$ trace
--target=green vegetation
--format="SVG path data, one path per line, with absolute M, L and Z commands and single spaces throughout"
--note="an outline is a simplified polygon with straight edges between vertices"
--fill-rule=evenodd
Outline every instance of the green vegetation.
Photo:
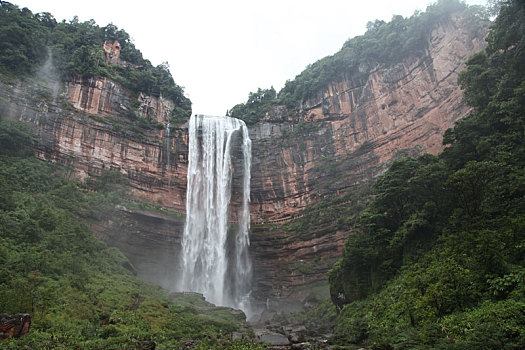
M 523 349 L 525 344 L 525 179 L 523 168 L 525 161 L 525 68 L 525 5 L 523 1 L 513 0 L 504 2 L 487 38 L 488 48 L 468 59 L 466 71 L 461 73 L 459 81 L 465 92 L 465 99 L 475 110 L 445 134 L 445 143 L 450 145 L 440 156 L 425 155 L 416 159 L 408 158 L 395 162 L 390 169 L 374 186 L 375 196 L 359 220 L 358 231 L 347 240 L 342 258 L 330 272 L 332 300 L 341 310 L 336 326 L 334 341 L 341 344 L 364 343 L 379 349 Z
M 29 334 L 20 339 L 3 341 L 0 345 L 1 349 L 19 349 L 27 346 L 34 349 L 144 349 L 154 341 L 162 349 L 179 349 L 185 347 L 195 349 L 263 349 L 258 345 L 239 341 L 233 342 L 225 341 L 233 331 L 245 332 L 244 315 L 225 308 L 215 308 L 198 297 L 170 295 L 165 291 L 141 281 L 134 276 L 134 268 L 118 249 L 108 247 L 89 232 L 88 222 L 110 216 L 116 204 L 126 197 L 126 181 L 118 172 L 107 171 L 86 184 L 79 184 L 66 180 L 71 169 L 36 159 L 32 156 L 31 139 L 23 124 L 0 119 L 0 311 L 8 313 L 26 312 L 31 314 L 33 323 Z
M 237 105 L 231 109 L 230 114 L 234 117 L 245 120 L 249 124 L 253 124 L 260 120 L 271 107 L 277 105 L 284 105 L 291 111 L 295 111 L 303 101 L 313 97 L 329 84 L 342 79 L 346 77 L 357 85 L 362 85 L 366 80 L 371 72 L 379 68 L 389 68 L 394 67 L 410 57 L 416 58 L 426 56 L 428 49 L 428 37 L 437 24 L 448 22 L 454 13 L 464 16 L 469 25 L 472 36 L 477 36 L 485 30 L 489 22 L 489 12 L 484 7 L 476 6 L 469 6 L 458 0 L 440 0 L 426 8 L 426 12 L 416 13 L 407 19 L 396 14 L 389 23 L 379 20 L 368 23 L 366 33 L 348 40 L 338 52 L 331 56 L 325 57 L 310 65 L 292 80 L 288 81 L 276 96 L 274 88 L 264 90 L 260 89 L 255 93 L 250 93 L 248 101 Z
M 147 198 L 137 198 L 136 196 L 130 200 L 123 201 L 123 204 L 126 208 L 134 210 L 140 210 L 144 211 L 153 212 L 176 218 L 183 219 L 185 218 L 185 215 L 177 212 L 169 208 L 166 208 L 159 204 L 150 202 Z
M 282 225 L 282 229 L 296 236 L 303 237 L 310 237 L 318 234 L 322 235 L 328 232 L 332 232 L 351 229 L 357 219 L 358 214 L 363 210 L 369 196 L 369 189 L 365 187 L 361 190 L 344 196 L 330 198 L 308 206 L 301 212 L 302 216 L 296 219 Z
M 291 127 L 287 129 L 284 129 L 281 136 L 281 140 L 285 142 L 290 140 L 294 138 L 303 140 L 320 129 L 323 125 L 323 123 L 310 123 L 305 121 L 301 121 L 296 124 L 291 125 Z
M 233 107 L 227 114 L 233 117 L 244 120 L 248 126 L 256 123 L 269 111 L 271 107 L 277 104 L 277 96 L 276 91 L 273 86 L 269 89 L 261 89 L 260 87 L 256 93 L 250 92 L 247 102 L 243 104 L 239 104 Z
M 136 49 L 128 33 L 112 24 L 100 28 L 93 20 L 80 23 L 77 17 L 68 22 L 57 22 L 51 14 L 46 12 L 34 14 L 27 8 L 20 9 L 15 5 L 2 1 L 0 5 L 0 74 L 3 79 L 28 78 L 41 69 L 48 58 L 52 59 L 53 64 L 64 80 L 74 77 L 107 77 L 136 93 L 142 92 L 148 95 L 161 95 L 176 103 L 169 120 L 175 124 L 183 122 L 191 115 L 191 101 L 184 96 L 183 88 L 175 83 L 169 71 L 169 66 L 166 62 L 154 67 L 149 60 L 144 59 L 141 52 Z M 120 58 L 126 62 L 122 65 L 111 64 L 105 61 L 103 47 L 105 40 L 118 40 L 121 48 Z
M 121 135 L 125 135 L 130 138 L 135 140 L 146 141 L 148 137 L 147 130 L 161 130 L 165 127 L 155 119 L 150 119 L 140 116 L 136 116 L 130 109 L 130 113 L 126 116 L 129 118 L 116 118 L 113 116 L 86 115 L 91 119 L 97 122 L 110 126 L 113 131 L 117 132 Z M 79 111 L 75 110 L 73 111 L 79 114 Z

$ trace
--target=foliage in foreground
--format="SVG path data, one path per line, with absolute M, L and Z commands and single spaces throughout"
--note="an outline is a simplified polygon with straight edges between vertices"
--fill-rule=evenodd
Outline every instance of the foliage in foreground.
M 375 184 L 376 196 L 360 219 L 360 231 L 347 240 L 343 256 L 330 273 L 332 299 L 341 310 L 335 329 L 335 341 L 339 343 L 368 343 L 376 348 L 413 349 L 439 348 L 456 349 L 525 349 L 525 97 L 525 2 L 514 0 L 504 3 L 487 39 L 488 48 L 468 59 L 467 70 L 460 75 L 460 83 L 465 92 L 465 99 L 475 110 L 468 116 L 445 134 L 445 142 L 451 145 L 439 156 L 425 155 L 416 159 L 407 158 L 393 164 L 390 170 Z
M 90 233 L 87 223 L 107 215 L 125 194 L 120 179 L 113 174 L 102 176 L 89 186 L 100 190 L 96 193 L 88 191 L 78 184 L 64 180 L 68 169 L 32 157 L 31 140 L 20 123 L 0 120 L 0 232 L 0 311 L 8 313 L 31 313 L 33 322 L 30 333 L 21 339 L 4 341 L 0 344 L 0 348 L 17 349 L 26 345 L 34 349 L 46 348 L 91 349 L 139 349 L 152 340 L 163 349 L 177 349 L 188 343 L 196 349 L 210 348 L 257 349 L 255 345 L 240 342 L 219 344 L 217 340 L 227 338 L 232 331 L 243 331 L 244 315 L 230 312 L 228 308 L 216 308 L 198 298 L 169 296 L 167 292 L 141 281 L 135 277 L 130 263 L 117 249 L 108 247 Z

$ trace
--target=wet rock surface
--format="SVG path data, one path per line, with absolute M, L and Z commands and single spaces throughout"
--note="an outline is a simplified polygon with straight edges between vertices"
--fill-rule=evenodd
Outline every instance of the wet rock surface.
M 168 290 L 172 289 L 180 274 L 178 260 L 181 244 L 182 234 L 184 227 L 184 218 L 165 215 L 148 211 L 132 210 L 122 206 L 117 206 L 109 219 L 102 222 L 91 223 L 91 228 L 95 236 L 105 241 L 111 246 L 116 247 L 122 251 L 130 261 L 132 270 L 143 280 L 160 285 Z
M 332 335 L 319 332 L 319 328 L 314 324 L 307 325 L 299 324 L 282 324 L 278 322 L 271 323 L 266 321 L 266 324 L 261 324 L 253 325 L 255 337 L 257 341 L 270 345 L 270 349 L 330 349 L 329 339 Z
M 281 346 L 290 345 L 291 343 L 289 339 L 283 334 L 275 332 L 265 329 L 257 329 L 256 328 L 255 333 L 257 340 L 263 343 L 267 343 L 272 346 Z

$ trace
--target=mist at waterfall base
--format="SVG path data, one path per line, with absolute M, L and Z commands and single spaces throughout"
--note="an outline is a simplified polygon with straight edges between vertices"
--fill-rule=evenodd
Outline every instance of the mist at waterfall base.
M 189 160 L 187 180 L 186 219 L 182 241 L 181 264 L 182 275 L 177 290 L 202 293 L 207 300 L 217 305 L 228 306 L 241 309 L 248 314 L 250 310 L 250 296 L 252 273 L 252 267 L 248 249 L 249 245 L 250 214 L 249 210 L 251 155 L 251 142 L 245 122 L 234 118 L 197 115 L 191 117 L 189 124 Z

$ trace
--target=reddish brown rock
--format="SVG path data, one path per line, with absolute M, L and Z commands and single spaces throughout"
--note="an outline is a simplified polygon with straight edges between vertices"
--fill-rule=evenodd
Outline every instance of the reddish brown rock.
M 260 219 L 278 219 L 298 213 L 307 205 L 313 203 L 326 196 L 337 195 L 382 173 L 393 160 L 402 156 L 429 153 L 435 154 L 443 149 L 442 138 L 445 130 L 453 126 L 456 121 L 469 113 L 470 109 L 463 103 L 462 93 L 457 83 L 457 77 L 468 57 L 483 48 L 484 42 L 481 37 L 473 37 L 462 17 L 455 17 L 433 30 L 429 40 L 429 49 L 424 57 L 410 59 L 392 68 L 374 70 L 366 80 L 356 80 L 342 72 L 339 79 L 301 105 L 300 114 L 291 118 L 288 112 L 280 106 L 264 117 L 269 123 L 256 126 L 252 133 L 254 155 L 252 187 L 252 214 Z M 305 132 L 297 129 L 297 125 L 278 125 L 276 121 L 291 121 L 306 120 L 312 124 Z
M 126 106 L 130 106 L 130 98 L 119 85 L 106 78 L 84 78 L 79 77 L 67 83 L 68 100 L 77 110 L 94 115 L 115 116 L 126 112 Z
M 117 64 L 119 63 L 120 53 L 121 48 L 120 43 L 116 40 L 105 40 L 103 47 L 103 49 L 105 53 L 105 61 L 112 64 Z
M 292 115 L 281 106 L 265 116 L 265 122 L 252 128 L 253 151 L 251 212 L 253 221 L 278 223 L 298 217 L 305 206 L 357 190 L 361 185 L 381 175 L 395 159 L 427 153 L 438 154 L 443 148 L 442 139 L 445 131 L 471 111 L 463 102 L 462 93 L 457 83 L 457 77 L 468 57 L 483 48 L 485 43 L 481 37 L 473 37 L 462 17 L 455 17 L 434 29 L 429 39 L 429 50 L 424 57 L 410 59 L 392 68 L 374 70 L 365 81 L 356 81 L 344 74 L 313 98 L 303 103 L 299 115 Z M 252 226 L 252 242 L 257 295 L 269 297 L 276 303 L 273 310 L 279 310 L 303 298 L 313 284 L 326 279 L 326 273 L 339 255 L 348 232 L 332 232 L 319 227 L 314 237 L 303 237 L 295 232 Z M 302 120 L 309 123 L 296 124 Z
M 128 178 L 135 194 L 151 201 L 184 212 L 185 203 L 187 158 L 187 132 L 181 129 L 172 129 L 169 138 L 166 130 L 153 127 L 143 128 L 124 114 L 129 110 L 132 99 L 130 92 L 106 79 L 80 80 L 66 83 L 61 95 L 51 101 L 35 99 L 34 96 L 38 96 L 39 86 L 19 83 L 10 85 L 0 82 L 0 109 L 2 116 L 24 121 L 34 126 L 37 152 L 37 156 L 50 161 L 68 165 L 81 180 L 91 175 L 97 175 L 106 170 L 116 170 Z M 159 107 L 152 113 L 159 119 L 164 121 L 170 107 L 158 98 L 149 98 L 148 103 Z M 71 100 L 71 104 L 65 103 L 63 99 Z
M 111 116 L 115 118 L 127 116 L 131 114 L 135 114 L 148 120 L 157 122 L 165 126 L 169 119 L 169 115 L 175 106 L 172 101 L 163 98 L 162 95 L 152 96 L 140 93 L 135 97 L 131 92 L 124 89 L 118 84 L 106 78 L 84 78 L 78 77 L 66 83 L 68 100 L 75 109 L 90 114 L 100 116 Z M 132 105 L 134 100 L 138 100 L 139 106 L 136 111 L 132 111 Z
M 301 237 L 279 229 L 272 229 L 267 226 L 252 227 L 251 243 L 252 247 L 251 253 L 254 264 L 254 289 L 257 299 L 264 300 L 268 297 L 283 304 L 283 308 L 291 307 L 292 300 L 297 302 L 305 298 L 312 292 L 308 286 L 317 281 L 327 280 L 326 274 L 341 254 L 343 243 L 349 232 L 322 233 L 315 237 Z

